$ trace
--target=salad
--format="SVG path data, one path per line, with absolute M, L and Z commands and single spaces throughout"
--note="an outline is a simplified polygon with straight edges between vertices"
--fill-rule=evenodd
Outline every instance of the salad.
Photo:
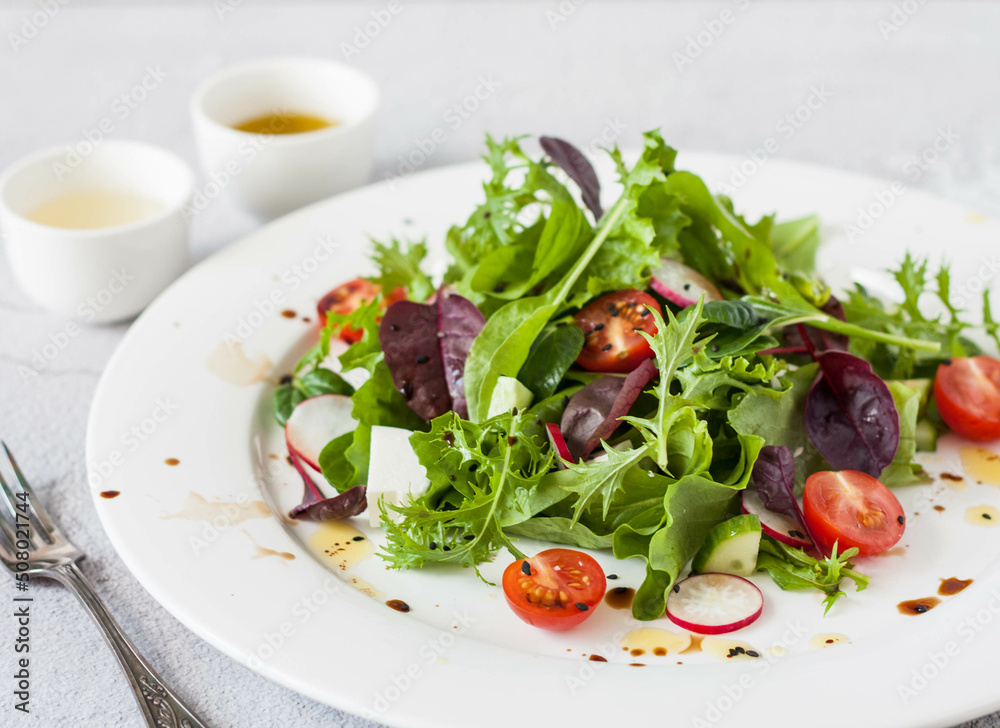
M 641 558 L 647 566 L 631 610 L 641 621 L 663 617 L 699 632 L 727 632 L 753 622 L 763 608 L 760 593 L 746 577 L 764 571 L 783 589 L 818 589 L 828 609 L 842 596 L 845 578 L 861 590 L 869 583 L 851 559 L 887 551 L 901 538 L 907 522 L 892 489 L 929 480 L 914 456 L 948 429 L 978 441 L 1000 437 L 1000 361 L 983 355 L 970 333 L 1000 345 L 987 294 L 977 327 L 950 302 L 949 269 L 907 256 L 894 272 L 903 302 L 887 305 L 860 285 L 834 296 L 814 266 L 819 239 L 817 219 L 747 221 L 726 197 L 713 195 L 700 177 L 676 167 L 677 154 L 656 131 L 645 134 L 641 155 L 632 165 L 612 149 L 622 192 L 612 206 L 602 208 L 599 179 L 584 155 L 564 141 L 543 136 L 540 160 L 523 152 L 520 139 L 487 140 L 484 199 L 467 220 L 447 232 L 448 267 L 439 281 L 425 272 L 425 242 L 374 242 L 375 275 L 341 284 L 320 301 L 321 337 L 274 393 L 274 415 L 285 429 L 291 460 L 306 482 L 305 499 L 290 515 L 326 521 L 367 513 L 386 533 L 383 557 L 394 569 L 417 569 L 433 563 L 476 568 L 505 549 L 514 559 L 503 575 L 503 589 L 514 612 L 528 623 L 551 629 L 570 628 L 590 615 L 604 596 L 606 577 L 594 558 L 576 548 L 610 550 L 617 559 Z M 555 547 L 537 554 L 521 553 L 522 537 L 551 542 Z M 331 498 L 313 482 L 318 473 L 338 492 Z

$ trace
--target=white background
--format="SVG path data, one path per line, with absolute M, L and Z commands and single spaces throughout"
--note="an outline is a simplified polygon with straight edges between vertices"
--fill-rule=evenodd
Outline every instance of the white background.
M 749 155 L 771 137 L 780 145 L 776 157 L 808 161 L 905 181 L 993 216 L 1000 214 L 1000 101 L 994 80 L 1000 67 L 1000 5 L 989 2 L 764 2 L 570 2 L 400 2 L 401 10 L 348 61 L 374 75 L 384 94 L 378 123 L 377 178 L 399 171 L 400 161 L 441 126 L 448 136 L 421 165 L 425 169 L 478 155 L 483 134 L 550 133 L 586 146 L 609 130 L 620 129 L 619 143 L 634 146 L 641 130 L 662 125 L 665 138 L 677 148 L 725 151 Z M 78 143 L 106 117 L 112 118 L 115 138 L 134 138 L 166 146 L 195 163 L 187 106 L 194 85 L 217 69 L 238 61 L 272 55 L 303 54 L 342 59 L 373 12 L 386 17 L 387 2 L 270 5 L 240 0 L 128 5 L 70 0 L 69 4 L 5 2 L 0 7 L 0 168 L 41 147 Z M 363 723 L 273 685 L 201 642 L 154 602 L 125 569 L 104 536 L 87 495 L 83 449 L 88 408 L 100 373 L 127 326 L 84 328 L 53 359 L 39 362 L 35 353 L 65 330 L 68 322 L 45 313 L 24 297 L 0 261 L 0 430 L 61 524 L 90 556 L 84 567 L 120 621 L 165 678 L 214 726 L 357 726 Z M 69 592 L 34 584 L 31 716 L 13 713 L 7 682 L 15 658 L 6 635 L 0 641 L 0 713 L 4 726 L 136 726 L 140 715 L 113 658 Z M 242 236 L 258 224 L 222 200 L 194 219 L 192 263 Z M 496 88 L 458 125 L 449 111 L 485 81 Z M 149 66 L 166 76 L 132 109 L 120 98 L 143 80 Z M 912 161 L 945 137 L 953 140 L 926 170 Z M 813 107 L 794 126 L 785 120 L 813 95 Z M 961 240 L 946 240 L 942 252 L 960 256 Z M 0 615 L 0 635 L 12 634 L 14 620 Z M 858 708 L 844 695 L 839 709 Z M 1000 726 L 996 715 L 976 725 Z

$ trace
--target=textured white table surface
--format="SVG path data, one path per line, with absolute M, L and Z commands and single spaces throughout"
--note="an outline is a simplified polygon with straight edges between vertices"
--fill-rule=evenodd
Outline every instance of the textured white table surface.
M 410 2 L 400 0 L 402 10 L 350 61 L 375 76 L 384 93 L 377 138 L 378 178 L 392 172 L 420 138 L 445 125 L 449 136 L 424 165 L 428 167 L 469 159 L 478 154 L 483 133 L 554 133 L 584 145 L 615 128 L 623 145 L 636 143 L 639 131 L 662 124 L 666 138 L 677 147 L 747 153 L 772 136 L 782 140 L 777 155 L 896 179 L 907 173 L 909 161 L 946 133 L 958 139 L 913 183 L 989 215 L 1000 215 L 1000 99 L 993 82 L 1000 65 L 1000 5 L 988 2 L 684 2 Z M 341 58 L 357 29 L 388 2 L 266 5 L 248 0 L 223 0 L 164 4 L 9 2 L 0 5 L 0 168 L 41 147 L 79 141 L 105 117 L 114 118 L 113 137 L 141 139 L 168 147 L 195 163 L 187 103 L 195 84 L 226 64 L 267 55 L 304 54 Z M 68 322 L 39 309 L 18 290 L 5 261 L 0 263 L 0 433 L 14 449 L 63 527 L 90 556 L 84 568 L 127 631 L 168 681 L 215 726 L 361 726 L 364 722 L 301 697 L 260 677 L 203 643 L 156 603 L 132 577 L 108 543 L 86 493 L 84 447 L 87 414 L 98 377 L 128 325 L 86 328 L 42 367 L 32 359 Z M 11 703 L 14 621 L 4 608 L 0 625 L 0 725 L 46 727 L 139 725 L 139 713 L 110 652 L 68 591 L 35 584 L 31 715 L 15 714 Z M 255 222 L 221 202 L 194 220 L 192 264 L 255 229 Z M 473 114 L 453 130 L 443 115 L 476 88 L 482 77 L 497 87 Z M 115 101 L 141 80 L 149 65 L 167 76 L 127 115 Z M 779 127 L 815 90 L 826 99 L 787 140 Z M 699 48 L 689 43 L 727 8 L 733 21 Z M 1000 726 L 994 715 L 973 725 Z M 11 583 L 0 577 L 0 593 Z

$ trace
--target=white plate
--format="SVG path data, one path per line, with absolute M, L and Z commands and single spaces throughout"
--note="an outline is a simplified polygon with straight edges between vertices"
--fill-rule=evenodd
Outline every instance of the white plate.
M 910 522 L 900 550 L 859 564 L 873 579 L 868 591 L 847 596 L 825 620 L 816 594 L 779 592 L 766 576 L 754 577 L 766 596 L 765 616 L 735 636 L 762 651 L 760 660 L 728 662 L 702 654 L 632 657 L 617 642 L 633 625 L 628 614 L 604 606 L 580 629 L 561 635 L 534 630 L 512 617 L 498 588 L 486 586 L 470 571 L 389 572 L 376 556 L 343 570 L 303 545 L 316 526 L 273 518 L 299 501 L 301 484 L 285 462 L 281 434 L 270 418 L 270 392 L 315 335 L 315 324 L 305 323 L 321 293 L 347 278 L 368 272 L 366 236 L 424 236 L 436 247 L 449 224 L 465 219 L 481 196 L 479 163 L 424 173 L 391 187 L 383 183 L 323 202 L 276 221 L 196 267 L 164 293 L 133 326 L 104 373 L 91 412 L 87 448 L 91 487 L 105 530 L 128 566 L 156 599 L 202 638 L 272 679 L 322 702 L 396 726 L 622 725 L 679 724 L 841 725 L 848 715 L 857 726 L 944 726 L 1000 708 L 994 665 L 1000 634 L 992 622 L 1000 611 L 1000 530 L 966 525 L 966 507 L 1000 503 L 1000 488 L 972 483 L 960 491 L 943 483 L 900 491 Z M 950 256 L 956 285 L 993 274 L 980 258 L 991 259 L 1000 230 L 957 207 L 912 190 L 898 196 L 862 238 L 849 243 L 845 229 L 889 182 L 773 160 L 736 193 L 738 208 L 752 215 L 779 210 L 785 218 L 818 211 L 825 225 L 821 269 L 839 282 L 891 264 L 906 250 Z M 243 339 L 244 353 L 267 371 L 267 381 L 238 386 L 213 373 L 206 363 L 227 336 Z M 919 618 L 899 615 L 897 602 L 932 595 L 943 577 L 974 578 L 973 586 Z M 680 161 L 712 184 L 727 181 L 740 158 L 684 153 Z M 639 586 L 643 565 L 598 555 L 606 570 L 621 575 L 612 585 Z M 928 461 L 930 472 L 961 472 L 956 441 L 947 441 Z M 809 644 L 818 633 L 846 634 L 850 642 L 819 651 Z M 483 572 L 495 582 L 508 558 L 503 554 Z M 413 609 L 405 615 L 383 605 L 390 598 L 404 599 Z M 776 659 L 766 650 L 783 643 L 789 654 Z M 380 594 L 374 599 L 358 588 L 367 584 Z M 109 501 L 98 494 L 111 489 L 122 493 Z M 259 547 L 286 553 L 265 556 Z M 594 652 L 611 662 L 589 661 Z M 378 538 L 359 518 L 362 531 Z

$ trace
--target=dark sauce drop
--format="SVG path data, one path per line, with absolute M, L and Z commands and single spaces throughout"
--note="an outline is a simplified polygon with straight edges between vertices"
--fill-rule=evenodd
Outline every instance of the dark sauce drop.
M 607 662 L 607 659 L 600 655 L 595 654 L 591 654 L 588 659 L 591 661 L 600 662 Z
M 938 589 L 938 594 L 944 596 L 949 596 L 954 595 L 962 591 L 973 583 L 973 579 L 964 580 L 953 577 L 951 578 L 941 579 L 941 583 Z
M 933 509 L 938 512 L 942 512 L 946 510 L 944 506 L 940 505 L 937 505 L 933 506 Z
M 281 311 L 281 315 L 286 318 L 296 318 L 297 314 L 295 311 L 288 309 Z
M 164 461 L 166 465 L 171 466 L 176 466 L 180 464 L 180 463 L 179 459 L 175 458 L 168 458 Z
M 902 614 L 913 616 L 925 613 L 942 602 L 936 597 L 927 597 L 901 602 L 897 606 L 898 611 Z
M 406 613 L 410 611 L 410 606 L 405 602 L 401 600 L 396 599 L 392 599 L 385 602 L 387 606 L 396 611 Z
M 635 595 L 635 590 L 628 587 L 615 587 L 607 591 L 605 597 L 605 602 L 609 607 L 620 610 L 630 609 Z
M 102 491 L 100 494 L 102 498 L 111 499 L 117 497 L 121 493 L 115 490 L 109 490 L 107 491 Z
M 630 653 L 633 657 L 637 657 L 642 655 L 646 653 L 643 649 L 635 648 L 630 651 Z
M 940 478 L 954 482 L 960 482 L 964 480 L 962 476 L 947 472 L 944 472 L 939 475 Z

